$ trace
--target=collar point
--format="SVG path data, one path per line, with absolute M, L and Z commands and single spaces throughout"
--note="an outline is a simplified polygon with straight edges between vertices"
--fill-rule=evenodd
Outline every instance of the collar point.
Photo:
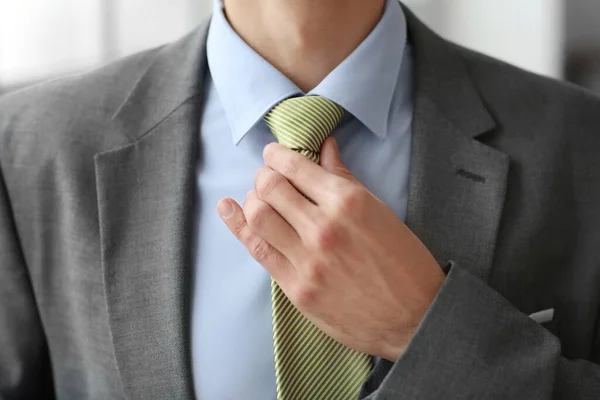
M 386 139 L 388 135 L 387 126 L 380 129 L 373 130 L 373 133 L 380 139 Z
M 357 118 L 361 123 L 379 139 L 385 139 L 388 135 L 388 116 L 387 114 L 381 115 L 376 118 L 373 118 L 370 122 L 366 119 Z

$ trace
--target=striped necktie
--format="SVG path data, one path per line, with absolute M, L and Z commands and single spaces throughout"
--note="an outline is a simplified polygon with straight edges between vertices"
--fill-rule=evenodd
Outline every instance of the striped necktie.
M 351 400 L 357 398 L 362 384 L 370 373 L 372 362 L 370 356 L 353 350 L 330 338 L 299 312 L 287 298 L 276 282 L 272 279 L 272 306 L 275 364 L 278 400 Z M 279 142 L 287 147 L 299 152 L 318 163 L 321 146 L 341 120 L 344 114 L 343 108 L 327 99 L 319 96 L 306 96 L 286 100 L 275 107 L 265 116 L 265 122 Z

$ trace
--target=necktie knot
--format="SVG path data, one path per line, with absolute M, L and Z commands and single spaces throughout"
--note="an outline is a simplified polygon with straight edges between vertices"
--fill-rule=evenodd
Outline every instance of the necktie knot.
M 305 96 L 285 100 L 273 108 L 264 118 L 265 122 L 280 144 L 303 154 L 315 162 L 319 162 L 319 153 L 324 142 L 340 122 L 345 112 L 343 108 L 330 100 L 320 96 Z

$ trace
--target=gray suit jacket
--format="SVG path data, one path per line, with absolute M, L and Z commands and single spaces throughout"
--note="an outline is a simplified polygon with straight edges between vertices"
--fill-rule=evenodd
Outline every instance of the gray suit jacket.
M 63 399 L 192 399 L 188 329 L 191 212 L 196 161 L 202 155 L 198 132 L 206 67 L 204 26 L 176 43 L 141 53 L 95 71 L 29 88 L 0 99 L 0 399 L 57 398 Z M 364 386 L 363 395 L 371 399 L 600 399 L 600 228 L 600 99 L 574 87 L 536 76 L 443 41 L 407 12 L 416 65 L 415 113 L 408 224 L 449 272 L 442 289 L 403 356 L 394 364 L 382 361 Z M 553 308 L 554 319 L 543 325 L 527 315 Z M 221 360 L 214 368 L 225 368 L 236 360 Z

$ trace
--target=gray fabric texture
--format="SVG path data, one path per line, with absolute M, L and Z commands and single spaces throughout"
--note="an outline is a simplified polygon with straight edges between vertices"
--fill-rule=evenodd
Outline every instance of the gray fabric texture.
M 0 398 L 119 399 L 193 399 L 188 331 L 189 277 L 194 168 L 202 154 L 198 134 L 205 69 L 205 24 L 179 42 L 135 55 L 95 71 L 29 88 L 0 98 Z M 415 52 L 415 105 L 410 192 L 407 223 L 443 266 L 450 265 L 447 279 L 403 356 L 395 363 L 381 361 L 363 389 L 365 399 L 600 399 L 600 342 L 598 325 L 600 283 L 600 99 L 580 89 L 531 74 L 441 40 L 407 11 L 409 37 Z M 554 308 L 553 320 L 541 325 L 527 315 Z M 214 368 L 225 368 L 236 360 L 222 360 Z

